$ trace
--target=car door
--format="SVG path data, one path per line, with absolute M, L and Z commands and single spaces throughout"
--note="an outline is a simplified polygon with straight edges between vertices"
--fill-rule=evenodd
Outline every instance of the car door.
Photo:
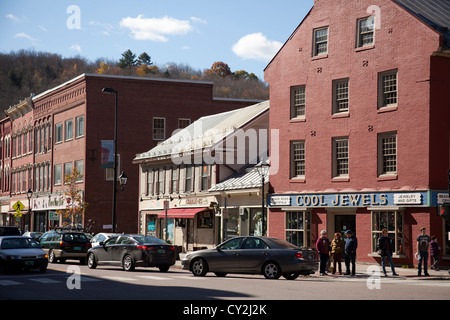
M 129 236 L 119 236 L 116 243 L 111 248 L 111 260 L 115 263 L 121 263 L 123 257 L 125 253 L 129 251 L 131 241 Z
M 216 252 L 211 253 L 207 260 L 210 272 L 226 272 L 224 273 L 233 272 L 239 272 L 239 256 L 244 238 L 238 237 L 239 238 L 234 238 L 216 247 Z
M 95 248 L 94 252 L 97 258 L 98 263 L 111 263 L 112 261 L 112 250 L 115 245 L 117 240 L 118 240 L 118 237 L 114 237 L 105 241 L 102 245 Z
M 261 239 L 258 238 L 248 237 L 245 241 L 242 246 L 242 250 L 240 250 L 239 258 L 240 268 L 243 272 L 259 272 L 262 266 L 267 260 L 270 253 L 268 245 Z

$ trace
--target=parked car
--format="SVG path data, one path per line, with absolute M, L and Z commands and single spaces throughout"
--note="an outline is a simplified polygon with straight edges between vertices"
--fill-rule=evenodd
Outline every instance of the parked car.
M 40 237 L 44 234 L 41 232 L 28 232 L 30 231 L 26 232 L 22 235 L 24 236 L 33 238 L 36 242 L 39 242 Z
M 83 232 L 61 231 L 48 231 L 41 236 L 39 244 L 42 249 L 48 253 L 48 261 L 51 263 L 60 262 L 64 262 L 68 259 L 72 259 L 79 260 L 81 264 L 85 264 L 87 251 L 91 248 L 91 244 L 87 236 Z
M 259 274 L 263 275 L 268 279 L 277 279 L 282 276 L 290 280 L 296 279 L 300 274 L 305 275 L 313 274 L 317 270 L 318 264 L 315 249 L 296 246 L 278 238 L 249 236 L 250 237 L 239 237 L 233 238 L 224 242 L 213 249 L 201 250 L 185 255 L 182 261 L 182 268 L 186 270 L 190 270 L 194 276 L 205 276 L 208 272 L 212 272 L 219 276 L 224 276 L 228 273 Z
M 0 226 L 0 236 L 17 235 L 21 235 L 21 234 L 20 230 L 16 227 L 10 226 Z
M 162 272 L 167 272 L 171 266 L 175 264 L 176 258 L 175 247 L 155 237 L 140 235 L 127 235 L 121 234 L 108 239 L 104 242 L 100 242 L 100 245 L 89 249 L 87 257 L 88 268 L 94 269 L 99 265 L 119 265 L 126 271 L 131 271 L 138 267 L 157 267 Z
M 8 270 L 20 269 L 39 269 L 43 274 L 47 269 L 48 261 L 46 252 L 41 249 L 33 238 L 21 236 L 0 236 L 0 272 L 4 272 Z
M 99 242 L 104 242 L 108 239 L 119 234 L 115 233 L 98 233 L 90 240 L 92 248 L 93 247 L 97 246 L 101 243 Z

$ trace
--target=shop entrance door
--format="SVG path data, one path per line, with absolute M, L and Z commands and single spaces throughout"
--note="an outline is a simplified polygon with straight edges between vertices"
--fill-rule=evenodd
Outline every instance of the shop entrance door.
M 343 239 L 345 239 L 345 233 L 347 230 L 351 230 L 356 236 L 356 217 L 355 213 L 350 215 L 335 215 L 335 232 L 337 232 L 341 233 L 342 240 Z

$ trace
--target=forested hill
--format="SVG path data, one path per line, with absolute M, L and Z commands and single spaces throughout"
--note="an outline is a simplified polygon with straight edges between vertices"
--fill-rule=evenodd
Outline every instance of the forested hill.
M 6 110 L 11 106 L 28 97 L 33 93 L 38 94 L 65 82 L 83 73 L 89 73 L 146 77 L 188 80 L 214 81 L 214 97 L 252 99 L 265 100 L 269 98 L 269 89 L 267 85 L 253 74 L 243 70 L 232 72 L 225 62 L 216 62 L 209 68 L 202 70 L 195 70 L 189 66 L 172 63 L 166 64 L 162 67 L 153 64 L 149 55 L 143 52 L 138 58 L 129 50 L 123 53 L 119 62 L 100 58 L 95 61 L 91 61 L 79 56 L 68 58 L 64 58 L 60 55 L 52 53 L 21 50 L 16 52 L 0 53 L 0 110 Z M 4 118 L 4 113 L 0 111 L 0 118 Z

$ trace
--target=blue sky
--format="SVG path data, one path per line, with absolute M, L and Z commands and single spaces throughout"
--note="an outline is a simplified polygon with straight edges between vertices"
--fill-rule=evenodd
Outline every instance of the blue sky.
M 149 0 L 108 0 L 38 0 L 0 0 L 0 52 L 5 53 L 22 49 L 31 49 L 61 54 L 64 58 L 78 55 L 93 61 L 99 58 L 119 60 L 123 52 L 129 49 L 138 55 L 143 52 L 147 52 L 157 66 L 172 62 L 189 65 L 195 69 L 209 68 L 215 61 L 222 61 L 228 64 L 232 71 L 241 70 L 254 73 L 263 80 L 263 70 L 270 60 L 299 24 L 314 4 L 314 0 L 230 0 L 226 1 L 206 0 L 167 0 L 163 1 Z

